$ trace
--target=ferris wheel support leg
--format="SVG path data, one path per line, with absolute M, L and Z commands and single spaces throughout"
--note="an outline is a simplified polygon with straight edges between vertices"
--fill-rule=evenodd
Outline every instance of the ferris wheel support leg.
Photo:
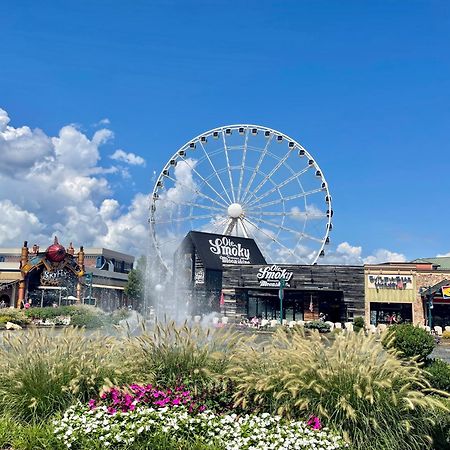
M 232 218 L 226 227 L 223 234 L 226 235 L 231 235 L 232 232 L 234 228 L 237 224 L 237 220 L 236 218 Z

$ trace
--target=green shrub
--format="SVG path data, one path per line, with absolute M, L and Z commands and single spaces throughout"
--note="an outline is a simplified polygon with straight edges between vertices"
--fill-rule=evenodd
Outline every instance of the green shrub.
M 427 331 L 411 324 L 403 324 L 399 325 L 394 325 L 389 327 L 388 330 L 383 339 L 383 344 L 387 347 L 392 347 L 401 352 L 404 357 L 411 358 L 416 357 L 422 361 L 432 352 L 435 346 L 435 339 Z
M 428 395 L 428 383 L 422 370 L 415 361 L 406 362 L 399 359 L 394 351 L 386 351 L 373 335 L 368 337 L 361 333 L 341 334 L 330 344 L 316 332 L 309 340 L 299 333 L 288 336 L 276 332 L 271 344 L 256 345 L 250 344 L 242 345 L 236 352 L 226 373 L 236 385 L 235 401 L 237 405 L 254 410 L 274 412 L 290 417 L 303 417 L 309 414 L 316 414 L 328 425 L 342 432 L 348 437 L 355 449 L 400 450 L 422 450 L 428 448 L 432 426 L 429 416 L 431 407 L 440 407 L 440 403 Z
M 360 330 L 365 328 L 365 322 L 363 317 L 355 317 L 354 320 L 353 324 L 355 333 L 356 332 L 359 332 Z
M 56 412 L 63 410 L 76 399 L 86 401 L 92 396 L 96 395 L 101 387 L 110 380 L 120 379 L 121 356 L 119 343 L 111 337 L 95 335 L 87 336 L 83 330 L 70 328 L 62 330 L 31 329 L 24 333 L 12 334 L 4 338 L 0 347 L 0 412 L 13 414 L 14 418 L 30 421 L 39 421 L 51 416 Z
M 429 381 L 433 388 L 443 391 L 447 391 L 450 395 L 450 364 L 440 359 L 433 359 L 426 368 L 427 377 Z
M 22 310 L 9 308 L 0 309 L 0 325 L 4 325 L 8 322 L 12 322 L 21 326 L 27 326 L 30 322 L 29 318 L 25 314 Z
M 329 332 L 331 327 L 330 324 L 320 321 L 313 321 L 309 322 L 305 322 L 304 327 L 306 329 L 314 330 L 318 330 L 320 333 L 324 333 Z

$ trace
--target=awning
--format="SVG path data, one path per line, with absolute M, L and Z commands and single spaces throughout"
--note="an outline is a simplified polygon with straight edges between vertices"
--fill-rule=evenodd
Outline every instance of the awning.
M 124 290 L 124 287 L 119 286 L 115 286 L 99 284 L 92 284 L 92 287 L 97 288 L 107 289 Z

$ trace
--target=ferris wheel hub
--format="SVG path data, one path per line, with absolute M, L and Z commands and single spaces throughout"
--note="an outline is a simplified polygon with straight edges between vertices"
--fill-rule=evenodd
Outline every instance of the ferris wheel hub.
M 233 203 L 228 206 L 228 210 L 227 211 L 230 218 L 232 218 L 236 219 L 242 216 L 243 214 L 243 210 L 242 206 L 238 203 Z

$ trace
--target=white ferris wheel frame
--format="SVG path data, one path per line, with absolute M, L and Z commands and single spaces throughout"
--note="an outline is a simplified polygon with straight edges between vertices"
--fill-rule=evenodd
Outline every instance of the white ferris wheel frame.
M 170 271 L 170 268 L 162 256 L 155 229 L 156 222 L 155 218 L 156 206 L 160 188 L 164 186 L 163 179 L 168 178 L 177 181 L 169 175 L 169 170 L 176 165 L 170 163 L 174 161 L 184 161 L 187 165 L 188 151 L 196 149 L 198 143 L 204 154 L 203 158 L 207 159 L 213 172 L 210 176 L 205 178 L 197 172 L 195 168 L 190 167 L 201 179 L 224 203 L 236 204 L 236 198 L 225 135 L 237 130 L 241 135 L 245 135 L 242 163 L 239 180 L 238 197 L 240 197 L 246 158 L 248 135 L 252 134 L 269 132 L 269 136 L 265 135 L 267 142 L 259 158 L 257 166 L 252 169 L 253 173 L 241 200 L 246 200 L 255 194 L 286 161 L 293 151 L 304 152 L 299 157 L 304 157 L 308 159 L 308 166 L 301 171 L 292 173 L 292 177 L 279 185 L 273 182 L 274 186 L 259 197 L 249 202 L 247 206 L 253 206 L 257 201 L 278 190 L 284 209 L 284 201 L 307 196 L 320 191 L 326 193 L 327 210 L 326 215 L 327 219 L 325 233 L 322 239 L 312 237 L 305 233 L 285 227 L 285 230 L 301 235 L 299 242 L 303 238 L 316 240 L 321 242 L 320 248 L 315 251 L 316 256 L 308 265 L 314 265 L 320 257 L 324 256 L 324 248 L 329 242 L 329 235 L 333 227 L 332 222 L 333 211 L 331 197 L 328 184 L 318 163 L 308 151 L 294 139 L 284 133 L 272 128 L 253 124 L 234 124 L 214 128 L 204 132 L 189 140 L 176 151 L 167 162 L 157 178 L 151 195 L 150 216 L 149 221 L 152 241 L 159 259 L 165 268 Z M 278 188 L 297 178 L 312 167 L 316 170 L 316 176 L 321 178 L 321 188 L 297 194 L 283 198 Z M 277 157 L 278 162 L 268 175 L 259 170 L 274 136 L 278 140 L 288 140 L 288 152 L 282 157 Z M 204 145 L 210 136 L 223 140 L 223 147 L 215 152 L 224 151 L 227 163 L 227 167 L 216 169 Z M 243 219 L 241 223 L 241 229 L 245 237 L 249 237 L 243 220 L 250 224 L 280 246 L 286 248 L 298 259 L 296 255 L 276 239 L 268 235 L 258 225 L 248 219 Z M 210 202 L 217 204 L 217 207 L 211 206 L 201 206 L 199 207 L 213 211 L 223 211 L 223 205 L 208 195 L 203 194 L 200 190 L 196 188 L 195 193 L 200 196 L 207 197 Z M 227 172 L 231 190 L 231 197 L 218 173 Z M 253 193 L 248 194 L 258 172 L 265 176 L 262 181 L 258 183 Z M 224 191 L 220 194 L 208 181 L 215 176 Z M 222 234 L 231 234 L 234 226 L 230 228 L 231 221 L 227 224 L 224 218 L 224 228 Z M 194 203 L 184 202 L 178 204 L 186 206 L 199 206 Z M 266 213 L 266 215 L 288 215 L 284 212 Z M 266 223 L 273 226 L 279 226 L 277 224 L 258 219 L 259 223 Z M 261 204 L 260 207 L 275 204 L 275 200 Z M 211 218 L 212 212 L 203 216 L 196 216 L 196 218 Z M 180 220 L 193 220 L 189 216 Z M 284 218 L 280 230 L 284 227 Z

